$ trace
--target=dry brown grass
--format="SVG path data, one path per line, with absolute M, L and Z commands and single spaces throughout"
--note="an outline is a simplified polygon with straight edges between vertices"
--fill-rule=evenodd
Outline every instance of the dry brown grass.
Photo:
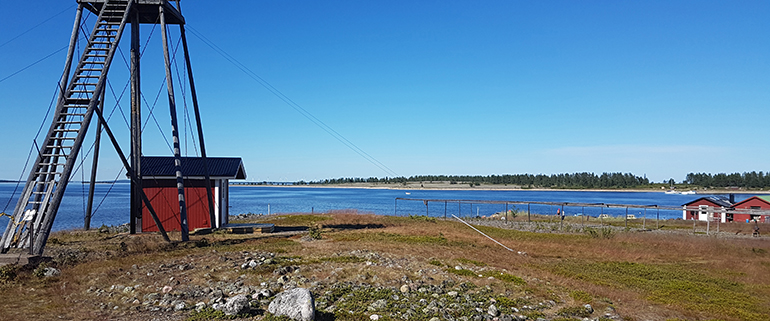
M 637 320 L 696 319 L 770 319 L 770 243 L 765 239 L 708 237 L 704 235 L 693 235 L 685 229 L 673 229 L 665 233 L 649 232 L 619 232 L 612 238 L 594 238 L 583 234 L 533 233 L 479 226 L 478 228 L 509 247 L 527 254 L 512 253 L 458 222 L 414 217 L 391 217 L 345 212 L 332 214 L 276 216 L 261 219 L 285 227 L 321 226 L 322 240 L 305 242 L 298 235 L 290 236 L 213 234 L 192 237 L 192 243 L 167 245 L 156 235 L 119 235 L 77 231 L 55 233 L 46 251 L 57 260 L 52 263 L 63 270 L 61 278 L 38 279 L 29 271 L 22 271 L 17 279 L 0 286 L 0 310 L 5 311 L 2 320 L 53 319 L 58 318 L 78 320 L 116 318 L 115 314 L 96 309 L 92 297 L 83 293 L 91 286 L 130 282 L 132 265 L 157 266 L 165 262 L 190 262 L 222 269 L 212 273 L 217 278 L 236 278 L 239 272 L 226 268 L 216 252 L 265 251 L 317 259 L 363 249 L 401 258 L 419 267 L 441 269 L 457 265 L 501 271 L 524 278 L 526 286 L 504 285 L 504 290 L 515 294 L 549 298 L 576 305 L 588 300 L 598 311 L 611 306 L 624 315 L 635 316 Z M 697 275 L 725 285 L 726 294 L 744 295 L 748 304 L 735 308 L 718 304 L 691 304 L 672 300 L 679 295 L 695 295 L 712 289 L 680 287 L 677 282 L 687 282 L 688 287 L 707 286 L 687 279 L 686 275 Z M 341 275 L 376 275 L 381 279 L 397 282 L 404 272 L 380 268 L 370 269 L 357 265 L 345 265 Z M 198 282 L 205 271 L 197 269 L 182 274 L 191 282 Z M 635 272 L 658 281 L 653 282 L 624 277 Z M 314 277 L 327 278 L 332 271 L 312 271 Z M 479 285 L 493 284 L 485 278 L 468 278 Z M 161 284 L 165 279 L 143 277 L 144 282 Z M 620 268 L 617 273 L 603 272 L 602 267 Z M 119 318 L 142 319 L 130 313 Z M 725 293 L 706 293 L 722 299 Z

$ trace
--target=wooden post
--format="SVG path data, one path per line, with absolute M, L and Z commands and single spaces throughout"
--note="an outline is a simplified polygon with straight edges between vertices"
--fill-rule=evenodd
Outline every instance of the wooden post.
M 170 115 L 171 117 L 174 154 L 174 163 L 176 174 L 176 178 L 178 193 L 178 199 L 180 211 L 180 225 L 182 241 L 189 241 L 189 235 L 183 175 L 181 169 L 181 156 L 177 117 L 174 94 L 173 84 L 173 80 L 171 72 L 171 62 L 169 54 L 167 28 L 165 20 L 164 6 L 162 4 L 159 8 L 162 39 L 166 73 L 166 81 L 168 94 Z
M 527 202 L 528 207 L 527 205 L 527 213 L 528 219 L 528 223 L 531 223 L 530 210 L 530 205 L 532 204 L 528 203 Z
M 209 215 L 211 223 L 211 228 L 215 228 L 214 224 L 216 222 L 210 174 L 207 162 L 207 157 L 201 120 L 197 95 L 189 54 L 184 24 L 180 24 L 181 37 L 185 59 L 193 104 L 197 127 L 197 131 L 201 152 L 201 156 L 204 169 L 204 176 L 208 202 L 209 206 Z M 181 12 L 180 0 L 177 0 L 177 10 Z
M 445 201 L 445 206 L 444 217 L 446 220 L 447 214 L 447 201 Z
M 603 226 L 603 209 L 604 207 L 599 208 L 601 209 L 600 220 L 602 228 Z
M 135 180 L 131 180 L 130 187 L 130 214 L 129 223 L 130 234 L 134 234 L 141 231 L 142 207 L 142 200 L 140 195 L 143 189 L 141 170 L 142 142 L 141 99 L 140 70 L 140 34 L 139 11 L 137 7 L 131 14 L 131 36 L 130 65 L 131 101 L 130 134 L 131 138 L 130 145 L 130 160 L 131 168 L 134 172 Z
M 628 229 L 628 207 L 626 207 L 625 220 L 625 229 Z
M 92 164 L 91 175 L 89 186 L 89 190 L 87 207 L 85 215 L 84 224 L 84 230 L 89 230 L 92 215 L 93 205 L 93 201 L 95 189 L 95 183 L 97 172 L 98 163 L 100 148 L 101 126 L 102 128 L 101 120 L 97 118 L 97 125 L 95 135 L 94 153 L 93 158 Z M 104 103 L 106 90 L 102 90 L 99 108 L 100 110 L 104 110 Z

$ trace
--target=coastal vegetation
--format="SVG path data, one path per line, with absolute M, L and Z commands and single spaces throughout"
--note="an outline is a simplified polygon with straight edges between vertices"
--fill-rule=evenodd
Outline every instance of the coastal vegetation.
M 679 220 L 661 221 L 662 230 L 644 228 L 644 221 L 634 220 L 627 225 L 620 219 L 586 222 L 578 217 L 567 217 L 564 222 L 552 222 L 549 216 L 518 217 L 509 221 L 480 219 L 470 221 L 475 227 L 518 252 L 507 251 L 461 223 L 442 219 L 427 220 L 416 215 L 399 217 L 337 212 L 332 214 L 298 215 L 252 215 L 237 222 L 276 223 L 277 231 L 271 234 L 228 234 L 219 232 L 203 235 L 191 235 L 191 242 L 167 244 L 154 234 L 132 235 L 110 231 L 62 231 L 54 233 L 46 251 L 54 260 L 38 267 L 6 266 L 0 270 L 0 303 L 4 320 L 52 319 L 189 320 L 239 319 L 244 320 L 285 320 L 265 312 L 272 296 L 293 286 L 308 288 L 315 295 L 316 320 L 368 320 L 376 314 L 379 320 L 469 319 L 490 314 L 558 320 L 770 320 L 770 245 L 762 238 L 750 238 L 748 223 L 725 223 L 717 236 L 694 233 L 692 223 Z M 251 312 L 227 316 L 212 307 L 214 303 L 242 292 L 250 296 Z M 56 267 L 61 273 L 47 277 L 45 270 Z M 608 230 L 612 237 L 601 237 L 601 230 Z
M 678 182 L 672 178 L 659 182 L 653 182 L 644 176 L 640 176 L 630 173 L 606 173 L 598 174 L 587 172 L 553 174 L 549 175 L 539 174 L 470 175 L 419 175 L 407 177 L 388 177 L 380 178 L 376 177 L 362 178 L 355 177 L 341 178 L 333 178 L 307 182 L 298 181 L 291 184 L 296 185 L 331 185 L 354 184 L 398 185 L 419 184 L 430 182 L 447 182 L 451 185 L 473 187 L 485 185 L 490 186 L 510 185 L 522 188 L 586 189 L 667 189 L 671 188 L 684 189 L 733 189 L 756 190 L 770 188 L 770 173 L 752 171 L 741 173 L 720 173 L 716 174 L 704 173 L 688 173 L 684 180 Z

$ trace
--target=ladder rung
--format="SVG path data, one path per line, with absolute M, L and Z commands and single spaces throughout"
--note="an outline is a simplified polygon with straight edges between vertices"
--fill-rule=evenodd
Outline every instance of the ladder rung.
M 45 166 L 61 166 L 66 164 L 58 163 L 38 163 L 38 165 Z
M 54 129 L 55 132 L 79 132 L 79 129 Z
M 59 121 L 56 123 L 60 125 L 63 124 L 82 124 L 82 121 Z
M 86 54 L 85 57 L 92 57 L 105 58 L 109 55 L 103 54 Z
M 27 204 L 41 204 L 44 202 L 38 201 L 28 201 Z
M 96 83 L 73 83 L 74 86 L 95 86 L 98 84 Z
M 35 172 L 35 175 L 49 175 L 51 174 L 56 175 L 60 175 L 63 173 L 59 172 Z
M 98 78 L 101 76 L 99 75 L 76 75 L 75 78 Z
M 61 156 L 67 157 L 67 154 L 40 154 L 44 157 L 48 157 Z
M 91 90 L 70 90 L 70 93 L 93 93 L 93 91 Z
M 87 114 L 75 113 L 62 113 L 58 115 L 62 116 L 84 116 Z

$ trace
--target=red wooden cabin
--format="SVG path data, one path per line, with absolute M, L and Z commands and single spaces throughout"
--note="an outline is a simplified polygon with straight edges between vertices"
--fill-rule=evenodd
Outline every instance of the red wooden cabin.
M 181 157 L 181 169 L 184 181 L 184 189 L 188 220 L 188 226 L 190 231 L 200 228 L 218 228 L 228 223 L 229 185 L 229 179 L 245 179 L 246 175 L 241 158 L 207 157 L 207 162 L 211 184 L 214 203 L 215 222 L 210 222 L 209 209 L 202 158 L 196 157 Z M 180 214 L 174 162 L 174 157 L 141 157 L 142 186 L 144 190 L 166 231 L 180 231 Z M 158 231 L 148 209 L 143 206 L 142 213 L 141 231 L 145 232 Z
M 732 208 L 732 202 L 726 198 L 718 196 L 709 196 L 707 197 L 703 197 L 682 205 L 683 207 L 683 219 L 688 220 L 697 220 L 704 221 L 709 220 L 709 211 L 712 215 L 711 221 L 716 221 L 727 222 L 729 214 L 716 212 L 714 211 L 715 209 L 726 210 Z M 693 208 L 699 208 L 696 210 Z
M 761 212 L 759 211 L 770 211 L 770 196 L 764 195 L 766 196 L 754 196 L 743 201 L 739 202 L 734 205 L 735 209 L 749 210 L 749 213 L 734 213 L 732 218 L 736 221 L 743 222 L 755 220 L 762 223 L 770 223 L 770 214 Z M 757 210 L 757 213 L 751 213 L 750 210 Z

